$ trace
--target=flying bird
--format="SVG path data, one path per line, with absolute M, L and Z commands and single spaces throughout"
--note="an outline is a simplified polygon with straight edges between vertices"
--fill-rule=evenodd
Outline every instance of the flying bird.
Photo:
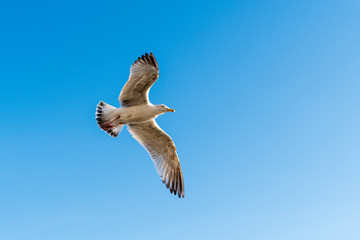
M 151 87 L 159 77 L 159 70 L 157 62 L 153 54 L 146 54 L 140 57 L 131 65 L 129 78 L 121 91 L 118 99 L 121 105 L 121 108 L 116 108 L 102 101 L 97 105 L 96 116 L 96 120 L 99 127 L 113 137 L 117 137 L 121 131 L 124 125 L 127 125 L 127 129 L 136 140 L 146 149 L 150 156 L 161 179 L 169 190 L 180 198 L 184 196 L 184 185 L 182 173 L 179 160 L 175 146 L 170 136 L 165 133 L 156 123 L 155 118 L 167 112 L 174 112 L 176 111 L 162 104 L 154 105 L 149 101 L 149 91 Z

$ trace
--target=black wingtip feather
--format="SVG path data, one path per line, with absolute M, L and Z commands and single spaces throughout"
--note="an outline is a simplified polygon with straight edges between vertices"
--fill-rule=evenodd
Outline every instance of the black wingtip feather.
M 162 182 L 164 183 L 169 190 L 171 194 L 173 194 L 179 198 L 184 198 L 184 192 L 182 176 L 181 169 L 178 171 L 166 174 L 164 178 L 161 177 Z
M 145 55 L 141 55 L 141 57 L 137 57 L 139 58 L 132 64 L 135 64 L 139 62 L 142 63 L 147 63 L 151 65 L 152 66 L 153 66 L 158 69 L 158 65 L 156 60 L 152 52 L 149 53 L 151 54 L 145 53 Z

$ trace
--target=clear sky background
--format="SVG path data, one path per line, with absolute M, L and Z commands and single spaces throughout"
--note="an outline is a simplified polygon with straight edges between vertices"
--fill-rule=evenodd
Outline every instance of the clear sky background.
M 2 1 L 0 7 L 0 98 L 2 105 L 0 123 L 0 240 L 34 240 L 211 239 L 292 240 L 344 239 L 351 240 L 360 239 L 360 7 L 359 0 L 250 1 L 57 1 Z M 117 96 L 128 78 L 130 66 L 140 55 L 151 51 L 155 54 L 160 68 L 160 76 L 150 92 L 151 103 L 167 105 L 177 110 L 159 117 L 157 122 L 173 139 L 177 147 L 185 182 L 185 199 L 178 199 L 168 191 L 159 178 L 147 153 L 130 135 L 125 128 L 116 140 L 99 129 L 94 118 L 99 99 L 118 107 Z

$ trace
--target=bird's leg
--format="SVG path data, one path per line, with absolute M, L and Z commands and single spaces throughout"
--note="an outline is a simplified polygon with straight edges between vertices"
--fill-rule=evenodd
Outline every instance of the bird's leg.
M 120 119 L 121 116 L 119 115 L 117 116 L 113 119 L 110 121 L 106 123 L 101 126 L 104 130 L 107 130 L 112 128 L 118 125 L 119 124 L 115 124 L 113 125 L 112 123 L 117 120 Z

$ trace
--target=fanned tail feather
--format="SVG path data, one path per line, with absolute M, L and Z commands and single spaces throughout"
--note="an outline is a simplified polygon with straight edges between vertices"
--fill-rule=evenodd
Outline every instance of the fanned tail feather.
M 114 137 L 117 137 L 121 131 L 124 125 L 122 124 L 114 126 L 113 123 L 117 118 L 115 117 L 114 119 L 113 114 L 115 109 L 116 111 L 116 108 L 102 101 L 101 100 L 97 106 L 96 115 L 96 120 L 99 127 L 110 135 Z

